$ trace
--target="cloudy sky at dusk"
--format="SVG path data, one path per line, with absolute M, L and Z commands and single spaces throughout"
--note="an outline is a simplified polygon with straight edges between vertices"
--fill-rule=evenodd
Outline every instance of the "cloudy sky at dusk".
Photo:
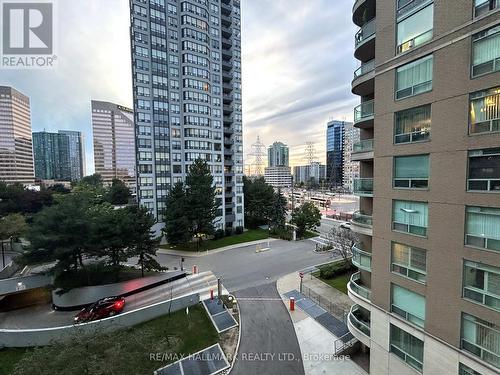
M 242 33 L 244 136 L 246 155 L 258 134 L 266 146 L 277 140 L 290 144 L 292 164 L 302 164 L 305 153 L 305 142 L 314 142 L 318 159 L 324 162 L 326 123 L 330 118 L 352 120 L 352 110 L 357 101 L 350 91 L 350 83 L 356 64 L 353 57 L 354 28 L 350 16 L 353 0 L 242 0 Z M 58 0 L 57 7 L 58 68 L 51 70 L 0 71 L 0 85 L 13 86 L 31 98 L 33 131 L 82 130 L 86 136 L 87 164 L 88 173 L 93 172 L 93 159 L 90 99 L 105 100 L 132 107 L 128 0 Z

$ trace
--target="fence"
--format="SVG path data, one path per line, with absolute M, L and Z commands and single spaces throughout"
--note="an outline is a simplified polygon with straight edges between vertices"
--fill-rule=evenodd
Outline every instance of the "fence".
M 337 318 L 347 324 L 347 319 L 348 311 L 345 310 L 327 299 L 319 294 L 315 292 L 307 286 L 303 285 L 302 288 L 302 294 L 307 297 Z

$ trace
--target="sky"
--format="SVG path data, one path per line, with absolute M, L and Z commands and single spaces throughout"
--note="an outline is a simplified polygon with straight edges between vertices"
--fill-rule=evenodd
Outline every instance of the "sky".
M 259 135 L 267 147 L 276 140 L 290 145 L 291 165 L 305 164 L 306 142 L 314 142 L 317 160 L 325 162 L 326 124 L 331 119 L 352 120 L 353 108 L 359 100 L 350 91 L 350 85 L 356 65 L 353 54 L 355 28 L 351 20 L 352 0 L 242 0 L 242 43 L 243 125 L 245 152 L 245 164 L 252 162 L 251 147 Z M 94 172 L 90 100 L 102 100 L 132 107 L 132 91 L 130 53 L 128 0 L 56 0 L 56 40 L 58 63 L 56 68 L 44 70 L 0 70 L 0 85 L 12 86 L 31 98 L 32 124 L 33 131 L 79 130 L 84 133 L 86 140 L 87 173 Z

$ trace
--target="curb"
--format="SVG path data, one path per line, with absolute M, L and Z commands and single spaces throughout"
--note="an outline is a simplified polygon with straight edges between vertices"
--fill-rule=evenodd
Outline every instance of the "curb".
M 238 323 L 239 331 L 237 345 L 228 371 L 227 374 L 230 374 L 234 366 L 239 350 L 239 348 L 241 340 L 242 327 L 241 314 L 241 309 L 238 301 L 234 295 L 230 294 L 234 299 L 237 303 L 238 309 L 238 318 L 239 322 Z

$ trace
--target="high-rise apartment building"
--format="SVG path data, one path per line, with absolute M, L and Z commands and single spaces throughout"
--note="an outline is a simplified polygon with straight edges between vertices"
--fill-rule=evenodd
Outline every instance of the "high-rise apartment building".
M 222 227 L 244 226 L 243 201 L 243 162 L 241 72 L 241 47 L 240 0 L 190 0 L 185 1 L 163 0 L 131 0 L 131 31 L 138 174 L 138 194 L 141 204 L 149 209 L 161 223 L 167 195 L 172 185 L 185 179 L 190 165 L 198 158 L 207 161 L 213 174 L 220 204 L 218 225 Z
M 326 179 L 326 165 L 321 164 L 318 162 L 313 162 L 309 165 L 297 166 L 294 167 L 294 183 L 306 183 L 312 180 L 316 183 L 320 183 Z
M 98 101 L 91 101 L 94 154 L 95 173 L 99 174 L 102 176 L 105 183 L 110 184 L 113 179 L 119 179 L 125 182 L 135 195 L 136 189 L 136 157 L 134 115 L 131 109 L 113 103 Z M 151 160 L 153 155 L 150 150 L 149 155 L 141 154 L 141 157 Z
M 289 166 L 289 150 L 288 146 L 281 142 L 274 142 L 268 149 L 268 166 L 270 167 Z
M 71 181 L 69 150 L 69 138 L 65 135 L 57 133 L 52 133 L 43 131 L 45 132 L 32 132 L 35 173 L 36 179 L 45 180 Z
M 0 180 L 9 183 L 20 183 L 28 185 L 34 183 L 34 171 L 32 141 L 30 102 L 29 98 L 13 88 L 12 87 L 0 86 Z
M 272 186 L 276 189 L 290 187 L 292 184 L 292 180 L 291 167 L 285 166 L 278 166 L 274 167 L 266 167 L 265 170 L 264 176 L 266 183 Z
M 344 147 L 345 127 L 347 123 L 343 121 L 332 120 L 327 125 L 327 179 L 330 187 L 335 188 L 341 187 L 343 183 L 344 155 Z
M 399 374 L 498 374 L 500 370 L 500 21 L 499 2 L 494 0 L 356 0 L 353 9 L 353 22 L 360 27 L 355 38 L 355 56 L 361 63 L 352 83 L 352 92 L 362 98 L 354 113 L 354 125 L 361 130 L 360 141 L 353 146 L 353 160 L 360 160 L 360 179 L 354 183 L 354 192 L 360 196 L 360 211 L 353 214 L 352 229 L 361 239 L 353 248 L 353 262 L 359 269 L 348 283 L 348 294 L 355 303 L 348 317 L 349 330 L 364 345 L 370 356 L 370 375 Z
M 78 131 L 61 130 L 57 133 L 64 135 L 68 137 L 69 156 L 70 174 L 70 181 L 77 181 L 86 175 L 86 165 L 85 142 L 85 138 L 82 132 Z
M 344 131 L 344 153 L 343 157 L 344 161 L 343 166 L 343 186 L 347 191 L 352 192 L 353 190 L 354 180 L 359 179 L 359 161 L 352 160 L 352 156 L 353 148 L 354 144 L 359 142 L 360 138 L 360 129 L 355 127 L 354 127 L 352 123 L 346 123 Z

